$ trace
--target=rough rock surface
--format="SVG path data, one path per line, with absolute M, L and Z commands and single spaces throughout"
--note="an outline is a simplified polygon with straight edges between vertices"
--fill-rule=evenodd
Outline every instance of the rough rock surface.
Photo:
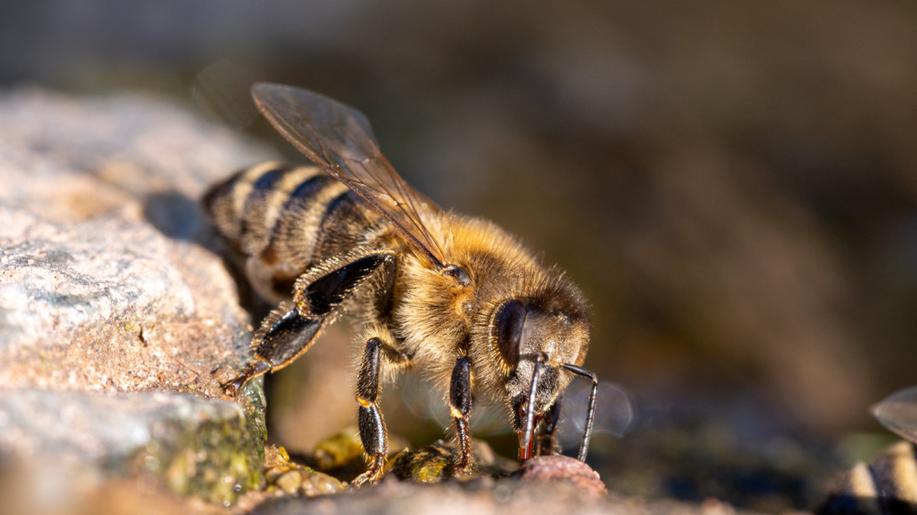
M 518 477 L 526 481 L 546 483 L 565 482 L 577 488 L 583 496 L 589 496 L 599 498 L 607 495 L 607 490 L 598 473 L 586 464 L 576 459 L 561 455 L 552 455 L 548 456 L 539 456 L 524 463 L 517 473 Z
M 477 471 L 458 480 L 451 474 L 452 454 L 450 444 L 441 441 L 418 449 L 409 449 L 395 439 L 388 463 L 389 470 L 379 485 L 340 492 L 339 485 L 333 478 L 351 478 L 366 467 L 355 428 L 349 428 L 318 443 L 310 454 L 296 457 L 312 466 L 292 465 L 284 449 L 268 448 L 268 487 L 265 491 L 248 495 L 239 502 L 240 508 L 261 515 L 277 515 L 299 513 L 376 513 L 380 514 L 443 513 L 584 513 L 724 515 L 737 513 L 730 505 L 711 499 L 698 505 L 665 500 L 652 500 L 609 494 L 597 473 L 589 466 L 573 458 L 559 455 L 536 457 L 520 467 L 513 461 L 496 455 L 486 442 L 473 440 Z M 319 495 L 334 490 L 337 495 Z
M 264 158 L 268 153 L 190 114 L 188 109 L 139 95 L 76 99 L 35 90 L 21 90 L 0 95 L 0 263 L 0 453 L 3 463 L 18 462 L 34 465 L 47 485 L 50 472 L 56 470 L 89 479 L 71 483 L 88 491 L 112 476 L 145 476 L 154 484 L 216 502 L 227 502 L 261 482 L 264 429 L 260 385 L 253 386 L 240 404 L 223 398 L 212 370 L 236 366 L 247 345 L 251 322 L 239 305 L 235 283 L 226 271 L 196 200 L 207 185 L 244 165 Z M 60 490 L 50 496 L 32 492 L 43 499 L 69 502 Z
M 286 515 L 310 513 L 323 514 L 336 513 L 387 514 L 399 515 L 436 513 L 441 515 L 472 513 L 481 515 L 494 514 L 556 513 L 653 515 L 657 514 L 682 515 L 731 515 L 738 513 L 727 505 L 712 500 L 698 506 L 670 501 L 649 502 L 638 499 L 619 497 L 597 499 L 590 496 L 582 496 L 578 489 L 568 484 L 549 484 L 514 481 L 480 481 L 470 484 L 449 483 L 434 485 L 425 485 L 387 480 L 373 490 L 366 489 L 347 494 L 314 499 L 288 498 L 265 502 L 252 511 L 258 515 Z

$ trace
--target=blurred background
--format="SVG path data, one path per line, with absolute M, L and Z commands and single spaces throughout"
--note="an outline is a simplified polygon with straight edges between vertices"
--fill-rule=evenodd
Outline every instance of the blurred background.
M 295 155 L 254 112 L 247 91 L 251 81 L 270 80 L 314 89 L 357 107 L 369 117 L 385 151 L 408 181 L 444 206 L 497 221 L 568 272 L 593 302 L 594 340 L 587 364 L 603 377 L 593 461 L 612 490 L 693 500 L 715 495 L 756 508 L 803 507 L 829 474 L 885 441 L 867 408 L 890 392 L 917 382 L 914 358 L 917 283 L 917 4 L 910 2 L 625 2 L 501 3 L 458 0 L 429 6 L 406 1 L 275 2 L 231 0 L 143 2 L 0 2 L 0 84 L 4 89 L 35 85 L 86 96 L 131 90 L 167 97 Z M 296 451 L 356 421 L 348 334 L 343 326 L 269 386 L 271 437 Z M 394 432 L 418 446 L 445 434 L 441 401 L 410 377 L 385 392 L 386 414 Z M 500 412 L 479 411 L 474 432 L 509 454 L 514 438 Z M 578 388 L 569 396 L 564 437 L 573 453 L 586 390 Z

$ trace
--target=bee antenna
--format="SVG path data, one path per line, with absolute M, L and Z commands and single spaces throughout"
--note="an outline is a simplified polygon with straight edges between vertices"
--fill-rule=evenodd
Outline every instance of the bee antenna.
M 593 372 L 572 364 L 562 364 L 563 368 L 581 377 L 591 379 L 592 385 L 588 402 L 588 407 L 585 426 L 578 454 L 578 460 L 585 462 L 594 422 L 595 406 L 598 382 L 597 375 Z

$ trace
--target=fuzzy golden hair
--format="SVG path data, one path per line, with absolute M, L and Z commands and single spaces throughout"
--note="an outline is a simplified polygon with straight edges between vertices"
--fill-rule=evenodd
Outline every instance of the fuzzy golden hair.
M 485 220 L 444 212 L 438 217 L 426 220 L 428 227 L 440 240 L 449 263 L 463 267 L 471 278 L 470 284 L 463 288 L 450 277 L 431 269 L 420 260 L 407 253 L 399 263 L 396 294 L 395 332 L 413 354 L 417 367 L 423 367 L 436 384 L 445 391 L 456 356 L 466 354 L 472 359 L 475 391 L 494 403 L 503 400 L 510 369 L 497 348 L 493 332 L 495 312 L 502 303 L 511 299 L 528 299 L 548 312 L 562 313 L 569 318 L 573 336 L 568 338 L 569 346 L 556 351 L 553 359 L 558 363 L 583 364 L 587 350 L 589 330 L 586 301 L 578 289 L 557 268 L 544 266 L 516 238 L 494 224 Z M 570 378 L 563 378 L 556 391 L 563 390 Z

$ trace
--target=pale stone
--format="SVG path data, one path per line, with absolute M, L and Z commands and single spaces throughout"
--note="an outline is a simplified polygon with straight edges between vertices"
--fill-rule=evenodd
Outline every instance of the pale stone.
M 263 457 L 263 401 L 258 382 L 246 391 L 248 402 L 238 403 L 224 397 L 218 386 L 220 371 L 234 368 L 245 358 L 251 327 L 248 315 L 240 306 L 235 282 L 226 270 L 220 250 L 197 202 L 206 186 L 229 175 L 233 170 L 270 156 L 264 149 L 241 140 L 235 133 L 195 116 L 188 107 L 140 95 L 76 98 L 34 90 L 21 90 L 0 95 L 0 227 L 0 459 L 25 464 L 42 476 L 31 495 L 50 488 L 57 500 L 67 503 L 67 492 L 90 491 L 112 477 L 153 477 L 172 490 L 222 503 L 259 484 Z M 54 482 L 55 471 L 65 475 Z

